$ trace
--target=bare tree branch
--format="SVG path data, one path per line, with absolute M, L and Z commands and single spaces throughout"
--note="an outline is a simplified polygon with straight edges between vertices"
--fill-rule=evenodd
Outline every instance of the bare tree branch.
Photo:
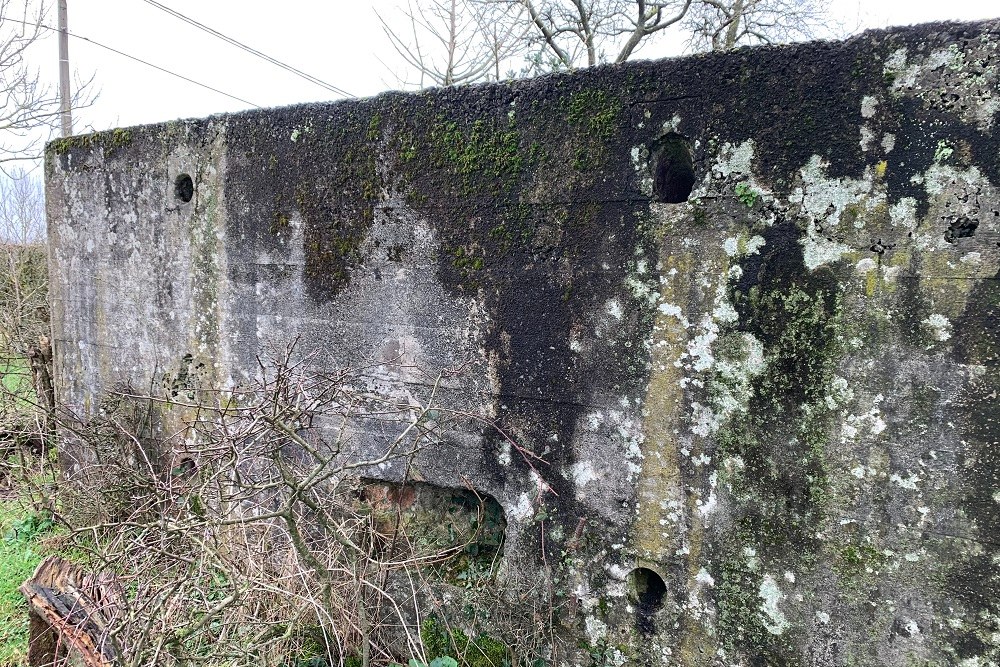
M 0 16 L 4 17 L 0 25 L 0 163 L 37 159 L 39 143 L 49 137 L 59 124 L 59 96 L 57 87 L 44 82 L 39 71 L 29 66 L 25 52 L 49 30 L 45 27 L 46 5 L 32 0 L 0 0 Z M 72 109 L 84 107 L 93 102 L 92 79 L 75 82 L 74 97 L 70 102 Z
M 446 86 L 501 79 L 505 62 L 522 49 L 526 34 L 526 27 L 520 20 L 520 11 L 513 14 L 501 11 L 497 6 L 472 0 L 423 0 L 415 5 L 411 3 L 399 12 L 405 24 L 405 29 L 398 28 L 380 13 L 376 14 L 391 45 L 407 65 L 420 76 L 417 82 L 401 80 L 404 85 L 431 85 Z
M 819 0 L 696 0 L 684 22 L 684 27 L 691 34 L 687 44 L 693 50 L 726 50 L 745 45 L 778 43 L 813 38 L 826 35 L 835 36 L 842 31 L 832 20 L 826 4 Z
M 622 63 L 635 55 L 640 48 L 671 27 L 681 28 L 689 34 L 688 47 L 694 50 L 722 50 L 745 44 L 781 42 L 812 37 L 830 31 L 828 10 L 821 0 L 413 0 L 418 3 L 402 13 L 410 23 L 413 40 L 405 40 L 382 18 L 383 27 L 393 46 L 407 65 L 438 86 L 500 78 L 500 63 L 522 59 L 521 76 L 611 62 Z M 432 57 L 423 43 L 432 42 L 439 56 Z

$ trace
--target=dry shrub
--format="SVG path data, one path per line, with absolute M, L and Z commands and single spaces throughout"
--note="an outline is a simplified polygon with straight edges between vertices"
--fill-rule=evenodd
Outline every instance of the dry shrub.
M 72 527 L 76 550 L 90 555 L 90 567 L 115 573 L 123 594 L 117 608 L 108 612 L 106 638 L 121 665 L 284 665 L 385 664 L 412 656 L 429 663 L 419 629 L 421 622 L 442 610 L 434 606 L 434 586 L 456 584 L 497 596 L 494 577 L 502 546 L 502 512 L 469 489 L 459 507 L 471 527 L 443 540 L 440 531 L 423 530 L 398 501 L 387 504 L 362 478 L 379 465 L 410 462 L 422 448 L 468 417 L 435 407 L 436 382 L 423 405 L 394 403 L 364 391 L 364 379 L 352 370 L 326 377 L 308 374 L 289 350 L 276 364 L 262 364 L 255 387 L 227 393 L 186 388 L 157 397 L 121 390 L 111 396 L 96 418 L 70 435 L 92 458 L 64 483 L 61 519 Z M 365 461 L 341 454 L 349 445 L 350 424 L 374 421 L 398 434 Z M 537 613 L 511 621 L 511 631 L 530 637 L 537 656 Z M 185 415 L 185 428 L 165 436 L 162 415 L 179 410 Z M 469 664 L 518 663 L 515 653 L 504 649 L 505 655 Z M 459 646 L 450 632 L 452 653 L 480 646 L 470 639 Z M 472 571 L 473 558 L 477 580 L 454 581 Z

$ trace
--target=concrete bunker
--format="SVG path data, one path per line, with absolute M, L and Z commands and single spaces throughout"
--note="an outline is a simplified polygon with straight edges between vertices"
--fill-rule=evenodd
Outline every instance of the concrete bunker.
M 299 338 L 308 370 L 332 375 L 349 366 L 366 370 L 357 386 L 406 412 L 434 398 L 443 409 L 414 420 L 437 428 L 443 415 L 470 415 L 408 456 L 369 469 L 358 502 L 367 505 L 387 550 L 395 535 L 424 531 L 436 548 L 455 551 L 441 578 L 456 619 L 478 590 L 458 577 L 466 571 L 530 618 L 533 608 L 553 610 L 552 636 L 559 635 L 569 665 L 599 654 L 615 664 L 668 654 L 684 667 L 701 667 L 721 655 L 728 664 L 992 664 L 1000 661 L 1000 601 L 981 592 L 1000 587 L 997 442 L 1000 194 L 1000 22 L 945 24 L 868 33 L 841 44 L 815 43 L 606 67 L 524 81 L 242 113 L 136 130 L 51 144 L 46 163 L 57 393 L 65 411 L 87 420 L 119 381 L 195 397 L 199 386 L 240 387 L 254 379 L 260 354 Z M 344 459 L 378 460 L 400 423 L 370 418 L 318 433 L 331 442 L 349 432 Z M 205 367 L 164 384 L 162 370 L 183 367 L 192 349 Z M 200 203 L 179 216 L 149 206 L 172 196 Z M 185 413 L 179 406 L 163 414 L 164 431 L 183 432 Z M 179 153 L 198 183 L 173 181 Z M 90 455 L 82 444 L 67 455 L 67 471 Z M 934 151 L 942 140 L 963 150 Z

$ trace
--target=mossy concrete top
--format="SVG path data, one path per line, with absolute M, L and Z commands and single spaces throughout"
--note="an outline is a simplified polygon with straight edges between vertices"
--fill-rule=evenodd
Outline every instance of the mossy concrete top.
M 297 351 L 317 370 L 364 366 L 372 390 L 405 402 L 425 402 L 438 375 L 440 404 L 483 417 L 425 449 L 412 464 L 420 479 L 443 486 L 471 485 L 498 500 L 508 523 L 500 589 L 539 591 L 539 577 L 549 577 L 558 633 L 582 641 L 579 660 L 680 665 L 993 665 L 1000 659 L 1000 120 L 1000 22 L 928 25 L 866 34 L 843 43 L 816 43 L 611 66 L 531 80 L 249 112 L 54 141 L 46 157 L 57 388 L 60 404 L 86 421 L 112 387 L 240 386 L 255 374 L 258 356 L 297 340 Z M 377 450 L 389 434 L 361 423 L 349 456 Z M 87 463 L 87 451 L 70 451 L 66 470 Z M 405 475 L 401 462 L 376 473 L 389 481 Z

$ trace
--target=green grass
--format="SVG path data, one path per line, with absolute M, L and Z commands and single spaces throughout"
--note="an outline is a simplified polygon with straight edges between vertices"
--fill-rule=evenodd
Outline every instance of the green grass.
M 0 666 L 15 667 L 25 664 L 28 642 L 28 620 L 26 603 L 18 588 L 32 573 L 46 553 L 39 540 L 51 526 L 51 521 L 30 514 L 16 498 L 0 498 Z
M 31 373 L 30 362 L 24 357 L 3 354 L 0 358 L 0 390 L 3 394 L 4 404 L 18 412 L 31 411 L 37 403 L 37 396 L 34 389 Z

